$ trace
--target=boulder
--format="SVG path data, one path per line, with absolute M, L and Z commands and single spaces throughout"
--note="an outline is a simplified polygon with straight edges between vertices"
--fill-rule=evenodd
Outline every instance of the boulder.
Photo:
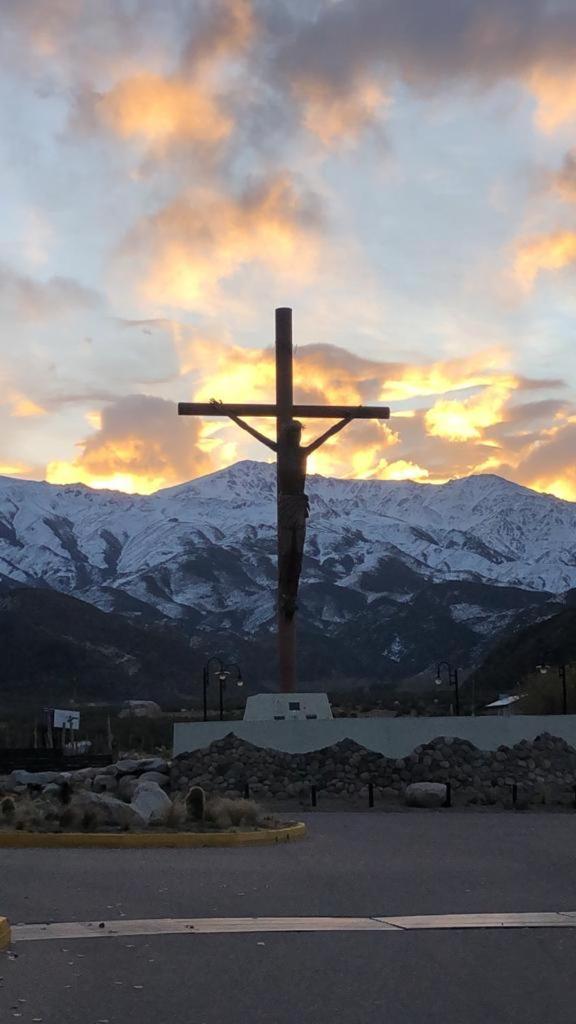
M 140 771 L 142 762 L 134 759 L 123 759 L 110 766 L 107 770 L 108 773 L 121 776 L 123 775 L 136 773 Z
M 156 772 L 164 773 L 168 770 L 169 766 L 168 762 L 164 759 L 156 757 L 152 757 L 148 758 L 145 758 L 139 761 L 138 765 L 141 770 L 145 772 L 155 771 Z
M 95 793 L 87 791 L 81 791 L 73 798 L 73 806 L 79 813 L 90 812 L 95 814 L 99 823 L 127 828 L 142 828 L 145 824 L 145 820 L 137 809 L 106 793 Z
M 127 776 L 120 777 L 118 784 L 118 789 L 117 794 L 119 798 L 129 803 L 132 799 L 139 784 L 139 780 L 132 776 L 127 775 Z
M 71 773 L 72 781 L 84 784 L 87 780 L 91 780 L 101 773 L 100 768 L 88 767 L 87 768 L 79 769 Z
M 18 785 L 33 785 L 44 786 L 54 782 L 62 781 L 62 777 L 61 773 L 53 771 L 35 772 L 31 772 L 24 770 L 15 770 L 10 773 L 10 778 L 13 784 Z
M 130 805 L 147 823 L 161 823 L 165 821 L 172 807 L 172 802 L 162 788 L 155 781 L 139 782 Z
M 62 788 L 56 783 L 50 783 L 43 788 L 42 795 L 50 798 L 54 798 L 59 799 L 62 792 Z
M 149 770 L 139 776 L 138 782 L 148 782 L 148 781 L 157 783 L 160 787 L 166 787 L 170 785 L 170 780 L 169 776 L 158 771 Z
M 433 807 L 439 807 L 445 805 L 447 794 L 447 788 L 445 784 L 432 782 L 420 782 L 407 785 L 405 792 L 405 801 L 408 806 L 428 808 Z
M 115 793 L 118 788 L 118 783 L 115 777 L 110 775 L 98 775 L 93 778 L 92 789 L 94 793 L 108 792 L 109 793 Z

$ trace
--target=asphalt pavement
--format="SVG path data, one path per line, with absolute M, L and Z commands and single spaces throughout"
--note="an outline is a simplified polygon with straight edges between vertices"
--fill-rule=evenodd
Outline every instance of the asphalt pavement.
M 461 931 L 166 935 L 16 942 L 12 954 L 0 954 L 0 1019 L 49 1024 L 123 1024 L 134 1014 L 139 1024 L 227 1024 L 231 1022 L 401 1024 L 573 1024 L 576 1020 L 576 983 L 573 970 L 576 928 Z M 401 814 L 370 812 L 308 814 L 309 838 L 296 844 L 265 848 L 166 850 L 0 850 L 0 912 L 14 924 L 62 921 L 217 917 L 368 916 L 576 911 L 576 814 L 472 813 L 448 811 Z

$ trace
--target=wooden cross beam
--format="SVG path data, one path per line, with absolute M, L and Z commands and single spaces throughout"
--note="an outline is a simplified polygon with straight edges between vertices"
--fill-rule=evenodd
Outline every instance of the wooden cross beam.
M 280 308 L 276 310 L 276 404 L 223 403 L 215 401 L 199 403 L 178 403 L 178 414 L 206 417 L 216 416 L 227 417 L 277 454 L 278 570 L 278 639 L 280 690 L 291 693 L 296 687 L 296 648 L 295 615 L 309 505 L 305 490 L 307 457 L 354 419 L 389 419 L 390 409 L 383 406 L 328 406 L 293 404 L 293 387 L 292 309 Z M 301 445 L 301 426 L 296 417 L 307 418 L 335 419 L 339 421 L 308 445 Z M 276 418 L 276 440 L 269 438 L 242 420 L 240 416 Z
M 272 404 L 219 403 L 215 402 L 201 403 L 192 403 L 182 402 L 178 404 L 178 415 L 190 415 L 206 417 L 237 415 L 241 416 L 273 418 L 277 416 L 277 406 Z M 323 419 L 343 418 L 356 419 L 389 419 L 389 410 L 382 407 L 364 406 L 327 406 L 295 404 L 292 408 L 292 417 Z

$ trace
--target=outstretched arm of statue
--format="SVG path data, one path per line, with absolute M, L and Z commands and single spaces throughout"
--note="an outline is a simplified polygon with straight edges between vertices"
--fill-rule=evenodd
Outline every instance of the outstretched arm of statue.
M 247 432 L 257 440 L 265 445 L 275 452 L 277 451 L 277 446 L 275 442 L 252 427 L 235 414 L 228 411 L 224 413 L 240 427 Z M 216 406 L 224 404 L 212 398 L 211 403 Z
M 277 443 L 264 435 L 237 416 L 229 413 L 229 418 L 233 420 L 240 427 L 250 434 L 256 439 L 271 449 L 272 451 L 277 452 Z
M 306 455 L 309 455 L 320 447 L 331 437 L 338 433 L 352 421 L 353 417 L 352 416 L 348 416 L 334 424 L 313 442 L 305 448 Z

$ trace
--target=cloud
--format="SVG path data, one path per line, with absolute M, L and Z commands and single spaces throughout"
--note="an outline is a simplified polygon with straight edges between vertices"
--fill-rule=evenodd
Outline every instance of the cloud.
M 520 481 L 540 491 L 547 491 L 568 500 L 576 501 L 576 463 L 574 455 L 576 448 L 576 415 L 560 421 L 537 439 L 534 443 L 529 453 L 519 466 L 516 476 Z
M 488 88 L 515 78 L 537 98 L 536 122 L 548 131 L 576 113 L 576 91 L 572 68 L 576 31 L 576 12 L 568 6 L 539 0 L 435 0 L 434 4 L 415 0 L 342 0 L 324 5 L 316 17 L 304 20 L 283 45 L 279 45 L 277 69 L 307 104 L 310 96 L 327 97 L 332 103 L 337 96 L 345 109 L 345 96 L 352 100 L 364 82 L 385 96 L 392 81 L 401 82 L 425 97 L 455 85 Z M 356 133 L 360 122 L 350 117 L 348 128 Z M 370 117 L 376 117 L 380 105 L 374 104 Z
M 564 228 L 521 239 L 517 242 L 513 269 L 514 277 L 524 292 L 530 292 L 542 272 L 559 271 L 576 263 L 576 231 L 571 228 Z M 576 151 L 570 150 L 565 156 L 560 169 L 546 176 L 546 184 L 549 192 L 567 203 L 576 202 Z
M 576 232 L 569 230 L 562 230 L 528 239 L 524 239 L 518 244 L 514 267 L 514 273 L 517 281 L 525 291 L 530 291 L 541 271 L 559 270 L 576 263 Z
M 196 420 L 184 423 L 178 420 L 176 404 L 157 397 L 136 394 L 121 398 L 103 409 L 99 418 L 93 417 L 97 430 L 79 443 L 80 455 L 73 462 L 55 461 L 48 464 L 45 478 L 52 483 L 84 482 L 93 487 L 106 487 L 141 493 L 149 493 L 163 487 L 210 471 L 213 466 L 210 454 L 202 449 L 201 425 Z
M 285 172 L 276 174 L 249 186 L 236 196 L 207 189 L 194 191 L 171 202 L 156 213 L 140 221 L 128 235 L 120 250 L 120 259 L 131 273 L 136 272 L 139 292 L 149 302 L 198 310 L 210 310 L 218 300 L 221 286 L 243 270 L 256 267 L 261 271 L 295 281 L 307 280 L 312 273 L 318 257 L 323 223 L 322 205 L 317 195 L 300 187 L 291 175 Z
M 325 344 L 297 345 L 294 369 L 294 385 L 300 401 L 311 403 L 329 401 L 335 403 L 356 405 L 374 401 L 405 402 L 414 399 L 445 397 L 447 392 L 459 392 L 474 389 L 524 389 L 559 386 L 557 380 L 534 381 L 510 373 L 511 354 L 501 349 L 483 349 L 464 357 L 425 361 L 387 361 L 364 358 L 340 346 Z M 204 336 L 197 331 L 173 324 L 182 374 L 195 371 L 201 380 L 196 397 L 201 400 L 214 396 L 229 402 L 242 390 L 249 401 L 268 401 L 274 390 L 274 349 L 256 349 L 241 347 L 215 336 Z
M 232 129 L 232 122 L 216 98 L 200 85 L 174 76 L 166 77 L 146 72 L 119 81 L 108 93 L 93 99 L 93 113 L 104 127 L 124 139 L 133 139 L 143 142 L 157 155 L 161 155 L 175 144 L 201 144 L 212 147 L 228 137 Z
M 297 347 L 294 368 L 295 399 L 315 404 L 333 403 L 354 405 L 388 401 L 392 407 L 392 419 L 387 423 L 357 421 L 312 457 L 310 471 L 345 477 L 396 479 L 412 478 L 434 482 L 474 472 L 505 471 L 518 464 L 567 404 L 547 397 L 538 401 L 521 401 L 523 393 L 559 387 L 561 380 L 534 380 L 511 373 L 509 353 L 489 348 L 462 358 L 433 361 L 389 362 L 363 358 L 339 346 L 315 344 Z M 192 394 L 199 401 L 214 397 L 226 401 L 266 402 L 273 400 L 275 373 L 273 349 L 247 349 L 215 337 L 182 328 L 174 332 L 182 373 L 190 378 Z M 235 441 L 246 457 L 268 457 L 258 445 L 249 442 L 224 420 L 211 420 L 211 435 L 227 442 Z M 305 439 L 310 440 L 325 427 L 316 421 L 305 424 Z M 272 436 L 275 424 L 271 421 L 259 425 Z M 525 427 L 534 425 L 535 435 L 531 437 Z
M 536 99 L 535 123 L 547 132 L 576 117 L 576 77 L 572 68 L 576 29 L 576 13 L 571 4 L 541 0 L 361 0 L 303 4 L 290 0 L 282 6 L 269 0 L 191 0 L 187 5 L 175 0 L 135 0 L 129 6 L 108 0 L 92 5 L 71 0 L 3 0 L 4 59 L 37 77 L 39 66 L 59 91 L 90 88 L 103 95 L 99 112 L 105 123 L 122 137 L 150 142 L 156 150 L 183 140 L 208 142 L 201 132 L 202 112 L 214 111 L 214 131 L 219 141 L 229 133 L 228 112 L 235 99 L 241 106 L 240 130 L 280 98 L 283 129 L 291 131 L 294 105 L 307 129 L 329 146 L 380 123 L 398 82 L 426 98 L 457 85 L 475 89 L 516 81 Z M 223 86 L 227 101 L 221 107 L 217 85 Z
M 47 318 L 61 317 L 80 309 L 93 310 L 102 302 L 98 293 L 81 285 L 74 280 L 64 277 L 54 276 L 43 282 L 19 273 L 7 266 L 0 264 L 0 304 L 3 318 L 29 321 L 41 321 Z
M 551 65 L 546 67 L 537 67 L 528 77 L 528 85 L 536 97 L 537 103 L 535 114 L 535 123 L 544 133 L 551 133 L 562 127 L 565 123 L 574 121 L 576 117 L 576 73 L 571 69 L 563 70 Z
M 425 421 L 429 434 L 447 439 L 464 441 L 481 438 L 485 429 L 502 420 L 510 397 L 517 386 L 515 378 L 504 377 L 495 383 L 484 387 L 480 393 L 463 400 L 453 399 L 440 399 L 426 412 Z
M 172 35 L 165 39 L 166 26 L 160 36 L 156 52 L 151 59 L 150 48 L 154 38 L 154 21 L 147 6 L 147 45 L 120 60 L 112 71 L 113 83 L 104 89 L 88 86 L 84 77 L 79 81 L 70 120 L 73 135 L 89 134 L 103 130 L 115 137 L 144 147 L 147 156 L 157 159 L 169 158 L 182 148 L 196 164 L 207 158 L 213 159 L 234 130 L 238 101 L 246 92 L 230 69 L 244 59 L 257 29 L 251 0 L 194 0 L 186 13 L 176 2 L 167 3 L 166 20 L 171 23 Z
M 130 5 L 120 4 L 115 0 L 101 0 L 97 5 L 80 0 L 3 0 L 0 30 L 0 50 L 5 68 L 10 67 L 20 75 L 28 73 L 46 94 L 62 86 L 63 81 L 85 81 L 88 74 L 95 76 L 110 74 L 121 64 L 128 65 L 134 54 L 140 61 L 145 53 L 152 60 L 162 43 L 168 40 L 175 22 L 182 17 L 177 12 L 178 5 L 171 0 L 159 5 L 153 0 L 134 0 Z
M 46 409 L 41 406 L 31 398 L 21 394 L 13 394 L 10 399 L 12 410 L 12 415 L 18 418 L 38 417 L 46 414 Z
M 573 465 L 569 442 L 559 443 L 570 423 L 570 402 L 549 398 L 523 399 L 532 391 L 555 388 L 562 382 L 526 379 L 511 373 L 505 353 L 488 350 L 464 358 L 430 362 L 388 362 L 365 358 L 334 345 L 311 345 L 297 347 L 294 373 L 296 400 L 317 403 L 359 404 L 384 400 L 391 395 L 392 418 L 387 422 L 357 420 L 310 458 L 308 471 L 349 478 L 412 479 L 434 483 L 473 473 L 495 472 L 535 487 L 569 497 Z M 239 458 L 271 459 L 269 452 L 226 419 L 178 420 L 174 402 L 150 396 L 133 395 L 88 408 L 86 417 L 93 430 L 79 445 L 80 454 L 72 461 L 54 461 L 47 468 L 47 478 L 54 483 L 76 481 L 146 493 L 225 466 Z M 181 365 L 181 393 L 191 398 L 271 402 L 274 392 L 274 350 L 246 349 L 216 335 L 162 320 L 162 329 L 170 327 Z M 310 442 L 327 427 L 329 421 L 306 421 L 304 440 Z M 555 459 L 538 459 L 537 451 L 554 443 Z M 129 328 L 144 331 L 156 327 L 154 320 L 126 324 Z M 275 422 L 259 420 L 258 427 L 273 437 Z
M 252 0 L 204 0 L 194 18 L 194 28 L 189 41 L 182 54 L 182 66 L 189 71 L 194 71 L 200 66 L 211 65 L 223 58 L 235 57 L 246 51 L 258 31 L 258 23 Z
M 556 174 L 552 176 L 551 184 L 553 189 L 566 201 L 572 202 L 576 201 L 576 150 L 572 150 L 566 154 L 561 168 Z
M 343 91 L 335 90 L 332 85 L 314 78 L 304 76 L 294 84 L 293 94 L 302 106 L 304 126 L 327 147 L 335 146 L 345 140 L 355 140 L 363 130 L 377 124 L 388 103 L 386 94 L 380 83 L 365 76 L 360 76 L 354 85 Z

